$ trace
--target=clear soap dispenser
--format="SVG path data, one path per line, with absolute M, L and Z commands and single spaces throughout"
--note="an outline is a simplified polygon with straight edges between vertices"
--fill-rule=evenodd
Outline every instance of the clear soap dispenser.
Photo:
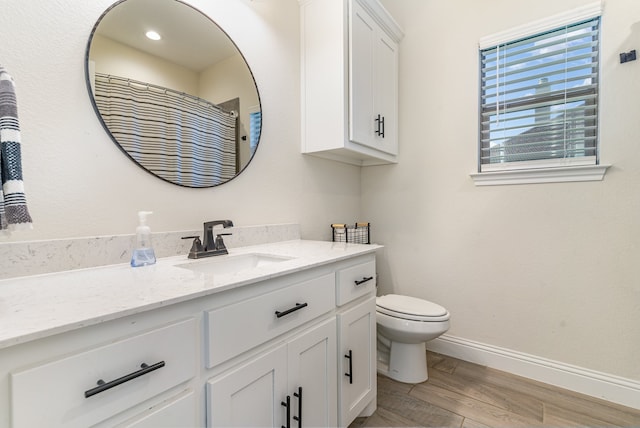
M 136 246 L 132 252 L 131 265 L 132 267 L 136 267 L 155 264 L 156 260 L 155 254 L 151 242 L 151 232 L 149 226 L 146 225 L 147 216 L 153 213 L 152 212 L 146 211 L 139 211 L 138 214 L 139 220 L 139 224 L 136 230 Z

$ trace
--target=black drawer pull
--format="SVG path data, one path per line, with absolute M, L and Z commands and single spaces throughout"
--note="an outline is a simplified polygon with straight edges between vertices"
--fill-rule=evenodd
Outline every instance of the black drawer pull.
M 295 391 L 293 395 L 298 398 L 298 416 L 293 416 L 293 420 L 297 421 L 298 423 L 298 428 L 302 428 L 302 387 L 300 387 L 299 386 L 297 394 Z
M 369 277 L 363 277 L 363 279 L 359 281 L 357 280 L 354 281 L 356 286 L 358 286 L 369 281 L 373 279 L 373 276 Z
M 101 379 L 97 381 L 98 386 L 88 390 L 84 394 L 86 399 L 94 395 L 95 395 L 139 377 L 156 370 L 161 368 L 165 366 L 165 361 L 161 361 L 150 366 L 144 363 L 141 364 L 141 369 L 131 373 L 109 382 L 105 382 Z
M 287 310 L 281 312 L 279 311 L 275 311 L 276 318 L 280 318 L 289 314 L 296 311 L 308 306 L 308 304 L 306 303 L 296 303 L 296 306 Z
M 280 404 L 286 408 L 286 425 L 282 425 L 281 428 L 291 428 L 290 420 L 291 418 L 290 412 L 291 408 L 290 401 L 290 396 L 288 395 L 287 394 L 286 401 L 287 402 L 283 401 Z
M 378 114 L 374 121 L 376 125 L 376 128 L 374 132 L 374 134 L 383 138 L 385 137 L 385 118 L 379 114 Z
M 343 356 L 349 360 L 349 372 L 344 374 L 346 375 L 345 376 L 349 378 L 349 383 L 353 385 L 353 367 L 352 363 L 353 359 L 352 354 L 352 350 L 349 350 L 347 354 Z

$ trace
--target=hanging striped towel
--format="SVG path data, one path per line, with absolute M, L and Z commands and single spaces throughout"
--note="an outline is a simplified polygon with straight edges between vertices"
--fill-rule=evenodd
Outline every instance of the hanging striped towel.
M 0 169 L 2 185 L 0 189 L 0 231 L 23 229 L 32 229 L 32 220 L 27 208 L 23 181 L 21 161 L 21 144 L 14 81 L 5 68 L 0 65 Z

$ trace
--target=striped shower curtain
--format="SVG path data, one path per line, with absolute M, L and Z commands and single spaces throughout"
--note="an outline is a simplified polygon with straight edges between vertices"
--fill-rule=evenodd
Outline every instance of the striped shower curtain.
M 196 97 L 156 86 L 117 77 L 96 73 L 94 98 L 104 123 L 120 146 L 141 166 L 165 180 L 188 187 L 206 187 L 218 185 L 232 179 L 236 174 L 236 115 Z

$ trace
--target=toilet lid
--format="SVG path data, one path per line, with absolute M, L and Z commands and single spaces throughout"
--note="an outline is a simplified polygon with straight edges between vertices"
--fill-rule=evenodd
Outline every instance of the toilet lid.
M 377 298 L 376 303 L 379 310 L 388 315 L 417 320 L 432 321 L 436 321 L 448 319 L 449 314 L 445 308 L 437 304 L 421 299 L 408 296 L 389 294 Z

